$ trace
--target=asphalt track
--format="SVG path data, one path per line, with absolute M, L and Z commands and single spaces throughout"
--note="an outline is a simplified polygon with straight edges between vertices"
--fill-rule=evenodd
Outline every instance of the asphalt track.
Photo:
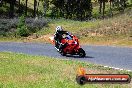
M 88 46 L 82 46 L 82 47 L 85 51 L 86 53 L 86 57 L 84 58 L 80 58 L 77 56 L 68 56 L 68 60 L 69 59 L 73 59 L 80 60 L 93 63 L 106 66 L 118 68 L 127 70 L 131 70 L 132 72 L 132 48 L 120 47 L 104 46 L 96 46 L 86 45 Z M 67 57 L 61 56 L 56 50 L 53 45 L 49 44 L 37 43 L 23 43 L 7 42 L 0 42 L 0 51 L 13 52 L 29 54 L 34 55 L 38 55 L 54 57 L 61 58 L 65 58 L 63 59 L 67 58 Z

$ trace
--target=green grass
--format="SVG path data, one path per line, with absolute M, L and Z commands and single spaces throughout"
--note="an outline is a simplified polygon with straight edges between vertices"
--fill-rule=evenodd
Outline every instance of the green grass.
M 131 86 L 131 84 L 87 84 L 83 86 L 78 85 L 75 80 L 75 79 L 77 72 L 78 67 L 82 66 L 87 69 L 87 73 L 104 73 L 108 74 L 113 73 L 127 73 L 131 75 L 132 75 L 132 72 L 114 70 L 114 69 L 105 68 L 101 66 L 94 65 L 90 63 L 83 62 L 70 60 L 61 59 L 46 57 L 39 56 L 35 56 L 20 54 L 10 53 L 4 52 L 0 52 L 0 88 L 130 88 Z
M 100 22 L 100 20 L 96 20 L 96 22 L 94 21 L 88 22 L 84 21 L 80 22 L 82 21 L 77 21 L 66 19 L 61 18 L 59 19 L 49 19 L 49 22 L 48 27 L 44 28 L 42 29 L 44 30 L 39 31 L 38 34 L 53 34 L 55 32 L 55 28 L 60 25 L 61 27 L 62 25 L 63 29 L 71 32 L 74 33 L 78 32 L 80 30 L 94 27 L 95 26 Z
M 53 19 L 49 20 L 49 22 L 48 27 L 44 28 L 40 31 L 36 33 L 39 35 L 52 35 L 56 32 L 55 31 L 56 26 L 60 25 L 66 30 L 70 32 L 71 32 L 81 38 L 79 39 L 81 43 L 82 44 L 90 44 L 109 45 L 128 46 L 132 46 L 131 36 L 130 38 L 130 36 L 132 32 L 132 28 L 131 24 L 132 20 L 130 13 L 130 11 L 128 11 L 128 12 L 119 16 L 107 19 L 102 20 L 88 21 L 89 22 L 83 21 L 77 21 L 62 19 Z M 97 34 L 99 34 L 99 36 L 97 35 L 93 35 L 97 30 Z M 119 32 L 123 32 L 122 34 Z
M 0 36 L 0 42 L 21 42 L 25 39 L 23 38 L 10 37 L 9 36 L 7 37 Z
M 127 38 L 123 37 L 116 38 L 112 37 L 114 38 L 110 37 L 102 37 L 94 36 L 92 37 L 83 37 L 80 39 L 80 43 L 85 45 L 89 44 L 90 45 L 103 45 L 116 46 L 123 46 L 126 47 L 124 46 L 128 47 L 132 47 L 132 40 L 126 37 Z

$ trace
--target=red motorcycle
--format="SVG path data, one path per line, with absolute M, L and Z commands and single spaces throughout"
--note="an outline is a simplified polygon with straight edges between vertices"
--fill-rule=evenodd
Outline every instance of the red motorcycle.
M 86 55 L 85 51 L 83 50 L 79 44 L 78 38 L 74 35 L 70 34 L 72 35 L 66 35 L 65 33 L 65 36 L 63 35 L 62 34 L 63 38 L 61 40 L 61 45 L 63 45 L 63 48 L 61 52 L 59 53 L 63 56 L 66 56 L 67 54 L 74 55 L 79 55 L 81 57 L 85 57 Z M 53 42 L 51 43 L 55 45 L 55 42 L 54 37 L 49 37 L 51 42 Z M 58 51 L 60 50 L 55 47 L 57 50 Z

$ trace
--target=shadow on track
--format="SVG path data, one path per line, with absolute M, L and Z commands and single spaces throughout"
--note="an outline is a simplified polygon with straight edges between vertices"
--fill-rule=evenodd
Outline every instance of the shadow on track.
M 66 57 L 77 58 L 95 58 L 91 56 L 89 56 L 81 57 L 77 55 L 66 55 Z

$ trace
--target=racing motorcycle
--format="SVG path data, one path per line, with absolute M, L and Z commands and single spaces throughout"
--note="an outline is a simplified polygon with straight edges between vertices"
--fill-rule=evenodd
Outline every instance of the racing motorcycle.
M 65 35 L 65 38 L 63 35 L 63 38 L 61 40 L 61 45 L 63 45 L 63 50 L 62 48 L 61 53 L 59 49 L 55 47 L 58 52 L 63 56 L 65 56 L 69 54 L 72 55 L 79 55 L 81 57 L 85 57 L 86 55 L 85 51 L 83 50 L 79 44 L 78 38 L 74 35 L 70 34 L 71 35 Z M 55 42 L 54 37 L 49 37 L 50 40 L 53 45 L 55 45 Z

